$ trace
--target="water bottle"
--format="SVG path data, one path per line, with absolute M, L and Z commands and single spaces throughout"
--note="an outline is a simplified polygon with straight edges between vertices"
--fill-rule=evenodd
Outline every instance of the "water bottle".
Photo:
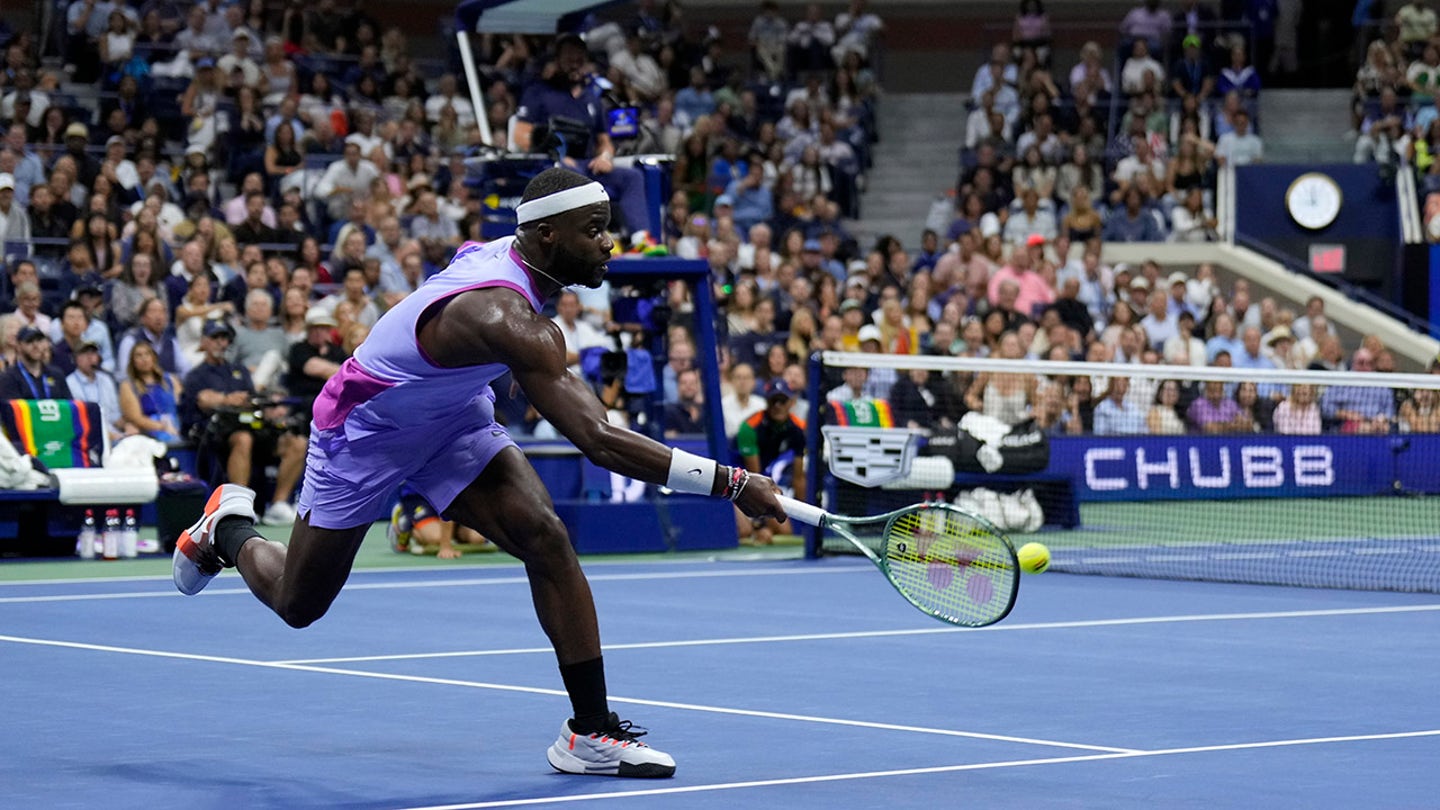
M 125 512 L 120 544 L 120 555 L 125 558 L 136 558 L 138 554 L 138 526 L 135 514 L 133 509 L 127 509 Z
M 87 509 L 84 514 L 83 524 L 77 539 L 77 554 L 82 559 L 94 559 L 96 552 L 95 544 L 97 539 L 96 524 L 93 510 Z
M 114 560 L 119 558 L 120 529 L 119 525 L 118 510 L 111 509 L 106 511 L 105 520 L 105 525 L 102 537 L 102 555 L 105 560 Z

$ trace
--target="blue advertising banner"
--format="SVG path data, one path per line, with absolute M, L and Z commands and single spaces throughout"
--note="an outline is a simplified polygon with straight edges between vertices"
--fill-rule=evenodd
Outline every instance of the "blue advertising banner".
M 1080 501 L 1135 501 L 1139 500 L 1349 496 L 1388 493 L 1398 487 L 1415 492 L 1440 492 L 1440 434 L 1413 434 L 1388 436 L 1321 435 L 1317 436 L 1264 435 L 1238 436 L 1052 437 L 1049 473 L 1070 476 Z

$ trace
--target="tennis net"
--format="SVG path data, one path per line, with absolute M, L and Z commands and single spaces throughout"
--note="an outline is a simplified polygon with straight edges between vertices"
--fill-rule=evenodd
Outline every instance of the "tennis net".
M 1012 360 L 826 352 L 812 363 L 812 444 L 825 449 L 815 470 L 827 510 L 868 516 L 922 500 L 943 499 L 977 512 L 1008 532 L 1017 545 L 1034 538 L 1052 549 L 1052 571 L 1078 573 L 1357 589 L 1440 592 L 1440 376 L 1426 375 Z M 920 444 L 906 476 L 885 483 L 886 461 L 872 445 L 902 446 L 908 433 Z M 842 553 L 845 547 L 822 538 L 809 545 L 814 554 Z M 853 437 L 871 436 L 869 449 Z

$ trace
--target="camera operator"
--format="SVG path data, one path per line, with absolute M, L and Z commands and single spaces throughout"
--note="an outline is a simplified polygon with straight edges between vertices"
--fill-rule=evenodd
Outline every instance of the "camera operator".
M 565 144 L 563 161 L 567 167 L 587 175 L 604 186 L 629 238 L 644 233 L 648 239 L 658 238 L 659 234 L 649 234 L 644 179 L 640 171 L 633 167 L 616 167 L 613 162 L 615 151 L 599 102 L 588 92 L 587 55 L 585 41 L 573 34 L 563 34 L 556 41 L 554 59 L 540 79 L 528 86 L 521 97 L 514 140 L 521 151 L 532 151 L 543 148 L 545 144 L 532 141 L 537 128 L 546 128 L 552 136 L 565 128 L 559 122 L 570 121 L 586 133 L 574 132 L 573 142 Z
M 285 406 L 256 400 L 256 394 L 249 372 L 244 366 L 226 361 L 225 357 L 234 336 L 233 328 L 223 319 L 212 319 L 205 322 L 200 343 L 204 358 L 185 378 L 180 412 L 186 431 L 195 438 L 202 452 L 212 452 L 224 458 L 227 482 L 250 486 L 253 468 L 278 455 L 278 471 L 274 497 L 263 515 L 264 522 L 274 524 L 293 523 L 295 512 L 289 501 L 304 467 L 305 439 L 287 430 L 288 414 Z

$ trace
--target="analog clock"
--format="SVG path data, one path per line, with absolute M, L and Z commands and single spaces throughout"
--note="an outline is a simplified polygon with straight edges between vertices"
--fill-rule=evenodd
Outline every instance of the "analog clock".
M 1343 199 L 1341 188 L 1333 179 L 1323 173 L 1311 172 L 1299 176 L 1290 185 L 1285 195 L 1285 202 L 1288 213 L 1298 225 L 1311 230 L 1317 230 L 1327 227 L 1337 218 Z

